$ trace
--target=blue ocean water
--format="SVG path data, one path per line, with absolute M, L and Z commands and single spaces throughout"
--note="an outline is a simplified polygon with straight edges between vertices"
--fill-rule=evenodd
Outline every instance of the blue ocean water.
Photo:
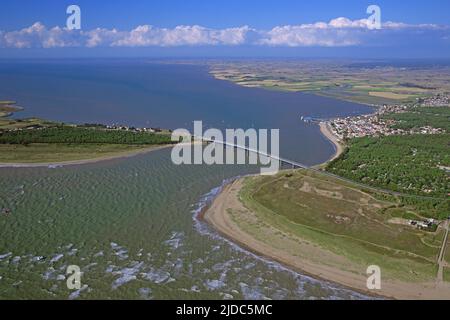
M 271 91 L 257 88 L 245 88 L 226 81 L 217 80 L 210 75 L 206 66 L 199 65 L 165 64 L 139 60 L 117 61 L 78 60 L 70 62 L 65 61 L 47 62 L 0 62 L 0 98 L 15 100 L 25 108 L 24 112 L 17 113 L 16 117 L 27 117 L 36 116 L 48 119 L 70 122 L 85 123 L 118 123 L 127 125 L 160 127 L 169 129 L 184 128 L 191 129 L 193 120 L 202 120 L 205 128 L 251 128 L 280 129 L 280 147 L 282 156 L 310 165 L 326 161 L 334 152 L 333 145 L 319 133 L 317 125 L 306 124 L 300 120 L 300 116 L 310 116 L 316 118 L 326 118 L 366 113 L 370 112 L 372 108 L 362 105 L 308 94 Z

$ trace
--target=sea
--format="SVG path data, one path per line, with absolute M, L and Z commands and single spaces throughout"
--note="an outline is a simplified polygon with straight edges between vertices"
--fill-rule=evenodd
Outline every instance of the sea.
M 259 172 L 259 167 L 247 165 L 174 165 L 171 160 L 171 149 L 163 149 L 132 157 L 82 165 L 29 168 L 0 168 L 0 208 L 11 208 L 11 215 L 0 217 L 0 299 L 359 299 L 368 298 L 359 293 L 326 281 L 317 280 L 246 251 L 220 235 L 198 218 L 199 212 L 213 200 L 224 184 L 238 177 Z M 98 123 L 191 130 L 193 121 L 203 121 L 204 128 L 235 129 L 280 129 L 281 156 L 308 165 L 320 164 L 330 158 L 335 152 L 333 144 L 321 135 L 317 124 L 301 122 L 301 116 L 322 119 L 370 113 L 373 109 L 368 106 L 302 93 L 293 93 L 242 87 L 227 81 L 218 80 L 209 74 L 208 66 L 200 62 L 187 64 L 143 59 L 117 60 L 17 60 L 0 62 L 0 100 L 13 100 L 26 109 L 13 115 L 18 118 L 37 117 L 69 123 Z M 80 290 L 67 289 L 68 266 L 78 266 L 82 274 Z

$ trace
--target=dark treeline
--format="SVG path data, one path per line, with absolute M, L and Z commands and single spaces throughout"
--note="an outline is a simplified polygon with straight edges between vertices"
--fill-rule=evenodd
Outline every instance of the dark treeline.
M 396 121 L 395 128 L 406 130 L 415 129 L 422 127 L 429 126 L 435 128 L 439 128 L 450 132 L 450 107 L 413 107 L 409 112 L 403 113 L 388 114 L 381 117 L 384 119 L 390 119 Z
M 327 170 L 338 175 L 372 186 L 407 194 L 439 198 L 435 200 L 416 197 L 400 197 L 401 202 L 405 205 L 413 205 L 426 215 L 443 218 L 450 216 L 450 202 L 447 195 L 450 190 L 450 184 L 449 175 L 445 168 L 450 167 L 450 133 L 440 135 L 410 135 L 406 136 L 368 137 L 350 140 L 349 147 L 345 153 L 329 164 Z
M 422 135 L 375 137 L 360 138 L 351 140 L 347 151 L 329 165 L 328 171 L 369 185 L 412 194 L 445 197 L 450 189 L 448 174 L 444 168 L 450 166 L 450 134 L 440 135 Z
M 135 132 L 120 130 L 107 130 L 78 127 L 61 126 L 53 128 L 46 128 L 34 130 L 9 131 L 0 134 L 0 143 L 5 144 L 20 144 L 43 143 L 76 143 L 81 144 L 85 143 L 125 144 L 135 145 L 156 144 L 168 144 L 172 143 L 170 134 L 161 134 L 142 132 Z

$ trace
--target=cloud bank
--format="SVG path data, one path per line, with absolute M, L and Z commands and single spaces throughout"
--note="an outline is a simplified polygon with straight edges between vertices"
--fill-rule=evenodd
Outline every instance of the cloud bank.
M 284 47 L 337 47 L 375 45 L 379 43 L 396 43 L 421 37 L 438 41 L 448 39 L 450 35 L 450 27 L 431 24 L 420 24 L 416 25 L 394 22 L 385 22 L 380 30 L 371 30 L 370 23 L 367 19 L 355 20 L 340 17 L 327 22 L 319 22 L 312 24 L 277 26 L 269 30 L 257 30 L 248 26 L 220 29 L 212 29 L 197 25 L 189 26 L 180 25 L 173 28 L 160 28 L 149 25 L 141 25 L 130 31 L 99 28 L 91 30 L 70 30 L 59 27 L 48 28 L 40 22 L 36 22 L 32 26 L 16 31 L 0 31 L 0 48 L 59 48 L 82 47 L 92 48 L 99 47 L 168 47 L 191 46 L 238 46 L 242 45 Z

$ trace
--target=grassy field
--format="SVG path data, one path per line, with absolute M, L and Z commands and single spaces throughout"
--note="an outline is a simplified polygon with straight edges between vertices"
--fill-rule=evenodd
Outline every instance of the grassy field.
M 450 282 L 450 267 L 446 267 L 445 269 L 444 267 L 444 281 L 446 282 Z
M 282 245 L 283 243 L 307 241 L 323 250 L 344 258 L 341 262 L 338 258 L 320 262 L 349 271 L 363 273 L 368 266 L 375 264 L 381 267 L 385 277 L 410 282 L 434 281 L 437 270 L 437 258 L 443 237 L 442 231 L 434 233 L 422 231 L 407 225 L 407 221 L 398 217 L 421 217 L 414 207 L 406 207 L 397 202 L 380 201 L 370 195 L 331 178 L 304 171 L 297 171 L 290 173 L 281 173 L 274 177 L 254 177 L 245 179 L 245 187 L 241 190 L 240 197 L 246 207 L 256 213 L 257 219 L 247 222 L 239 212 L 233 213 L 233 219 L 248 233 L 264 242 Z M 322 259 L 319 254 L 307 259 Z
M 7 117 L 3 118 L 0 117 L 0 131 L 5 130 L 21 129 L 33 126 L 48 127 L 54 127 L 62 124 L 56 122 L 43 120 L 44 119 L 35 118 L 31 118 L 18 120 L 14 119 L 6 118 Z
M 449 269 L 450 267 L 450 236 L 447 241 L 447 245 L 445 254 L 445 258 L 444 258 L 447 263 L 449 264 Z
M 369 96 L 384 98 L 391 100 L 399 100 L 401 101 L 410 100 L 410 99 L 415 97 L 414 95 L 410 94 L 403 94 L 386 91 L 385 92 L 373 91 L 369 91 Z
M 444 259 L 447 263 L 447 267 L 444 268 L 444 281 L 449 282 L 450 282 L 450 236 L 447 240 L 447 244 L 446 251 L 444 257 Z
M 107 144 L 34 144 L 26 145 L 0 144 L 0 163 L 57 163 L 61 162 L 114 157 L 144 150 L 149 148 L 149 146 L 129 145 Z

